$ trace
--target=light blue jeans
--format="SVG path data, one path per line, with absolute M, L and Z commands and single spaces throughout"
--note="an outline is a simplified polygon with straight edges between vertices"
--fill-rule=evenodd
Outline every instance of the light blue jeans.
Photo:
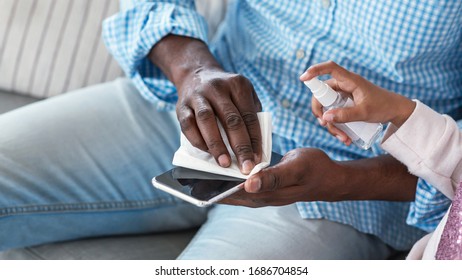
M 157 112 L 153 105 L 143 100 L 129 80 L 120 79 L 113 82 L 83 89 L 37 103 L 0 115 L 0 250 L 87 237 L 111 235 L 147 233 L 186 229 L 202 225 L 197 235 L 179 258 L 186 259 L 385 259 L 390 253 L 390 248 L 375 237 L 358 232 L 349 226 L 323 220 L 302 220 L 294 205 L 282 207 L 266 207 L 257 209 L 220 205 L 207 209 L 200 208 L 179 200 L 152 187 L 150 178 L 170 168 L 173 154 L 179 145 L 179 129 L 174 113 Z

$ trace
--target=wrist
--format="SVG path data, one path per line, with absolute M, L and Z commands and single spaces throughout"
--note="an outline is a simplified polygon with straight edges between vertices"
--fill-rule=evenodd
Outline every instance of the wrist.
M 346 174 L 344 181 L 344 186 L 345 190 L 342 196 L 346 200 L 373 200 L 396 201 L 412 201 L 415 196 L 417 177 L 409 173 L 406 166 L 390 155 L 382 155 L 378 157 L 339 162 L 343 167 L 342 173 Z
M 354 169 L 350 168 L 350 161 L 334 161 L 334 165 L 336 166 L 334 174 L 336 174 L 335 179 L 334 185 L 341 186 L 340 188 L 336 187 L 336 195 L 333 201 L 345 201 L 358 200 L 357 196 L 361 194 L 356 192 L 355 184 L 357 176 Z
M 221 67 L 210 52 L 206 44 L 199 40 L 192 38 L 174 35 L 168 35 L 155 45 L 149 54 L 149 58 L 153 64 L 159 67 L 169 80 L 173 82 L 178 87 L 182 85 L 184 81 L 192 77 L 199 72 L 209 69 L 222 69 Z
M 394 103 L 397 105 L 393 111 L 397 113 L 390 120 L 391 123 L 397 127 L 399 127 L 406 122 L 414 110 L 416 106 L 415 102 L 403 96 L 394 93 L 396 102 Z

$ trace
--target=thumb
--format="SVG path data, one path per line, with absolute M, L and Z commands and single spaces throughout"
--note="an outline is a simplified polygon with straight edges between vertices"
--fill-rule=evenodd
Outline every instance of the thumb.
M 343 123 L 355 121 L 365 121 L 365 118 L 362 112 L 363 111 L 358 108 L 358 106 L 353 106 L 355 107 L 340 108 L 332 109 L 328 111 L 327 111 L 323 114 L 323 118 L 326 122 Z
M 289 165 L 290 161 L 281 161 L 280 163 L 272 167 L 266 168 L 255 174 L 248 179 L 247 180 L 244 185 L 245 190 L 250 193 L 254 193 L 270 191 L 276 190 L 276 189 L 295 184 L 295 176 L 290 176 L 289 172 L 291 169 Z

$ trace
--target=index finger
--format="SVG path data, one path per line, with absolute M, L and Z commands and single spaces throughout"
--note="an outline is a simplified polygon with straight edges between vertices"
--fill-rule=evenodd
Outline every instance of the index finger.
M 336 63 L 332 61 L 324 62 L 310 66 L 300 77 L 300 81 L 307 81 L 312 79 L 318 76 L 329 74 L 334 78 L 340 81 L 346 79 L 351 79 L 352 73 L 340 66 Z

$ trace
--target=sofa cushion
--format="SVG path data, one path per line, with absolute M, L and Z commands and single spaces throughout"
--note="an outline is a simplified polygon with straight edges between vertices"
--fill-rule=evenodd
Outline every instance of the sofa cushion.
M 38 246 L 21 249 L 17 249 L 4 252 L 0 252 L 0 260 L 32 260 L 36 259 L 55 260 L 154 260 L 164 260 L 175 259 L 194 236 L 196 229 L 186 231 L 145 235 L 110 237 L 89 239 L 57 243 Z
M 27 96 L 15 95 L 16 94 L 0 91 L 0 114 L 10 111 L 14 109 L 34 102 L 40 100 L 35 98 Z

